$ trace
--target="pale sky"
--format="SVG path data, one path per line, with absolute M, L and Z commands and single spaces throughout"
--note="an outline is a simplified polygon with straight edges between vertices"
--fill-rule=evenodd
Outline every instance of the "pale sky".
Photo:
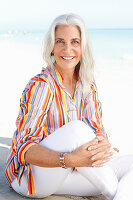
M 133 28 L 133 0 L 0 0 L 0 30 L 7 29 L 5 30 L 12 29 L 47 29 L 50 24 L 55 17 L 61 14 L 68 13 L 74 13 L 78 14 L 82 17 L 86 24 L 87 28 Z

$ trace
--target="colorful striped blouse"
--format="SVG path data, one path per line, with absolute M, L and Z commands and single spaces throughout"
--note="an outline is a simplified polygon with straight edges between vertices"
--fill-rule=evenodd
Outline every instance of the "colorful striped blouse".
M 101 104 L 98 99 L 97 90 L 96 85 L 94 81 L 88 86 L 88 94 L 85 98 L 83 95 L 82 89 L 82 82 L 79 77 L 77 82 L 73 99 L 69 93 L 62 84 L 63 78 L 60 74 L 55 67 L 48 67 L 45 69 L 43 68 L 41 73 L 34 77 L 30 80 L 22 94 L 20 101 L 20 108 L 18 117 L 16 123 L 17 128 L 13 135 L 12 142 L 12 146 L 10 149 L 7 160 L 5 173 L 10 187 L 12 182 L 16 177 L 21 185 L 21 178 L 24 172 L 26 165 L 28 169 L 28 194 L 35 193 L 34 182 L 31 169 L 29 164 L 25 162 L 24 156 L 26 151 L 34 144 L 38 143 L 56 130 L 56 129 L 73 120 L 83 120 L 86 124 L 92 128 L 95 134 L 104 133 L 102 122 L 102 113 Z

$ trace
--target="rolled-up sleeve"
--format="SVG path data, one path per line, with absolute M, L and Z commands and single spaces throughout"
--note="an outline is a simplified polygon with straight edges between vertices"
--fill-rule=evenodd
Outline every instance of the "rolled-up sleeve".
M 20 110 L 19 115 L 16 122 L 17 126 L 17 129 L 15 137 L 15 143 L 17 144 L 13 145 L 16 147 L 17 160 L 20 165 L 28 165 L 25 162 L 24 156 L 26 151 L 33 145 L 40 142 L 47 134 L 47 128 L 45 124 L 46 119 L 49 108 L 52 101 L 53 96 L 51 91 L 50 88 L 46 82 L 40 81 L 31 80 L 25 89 L 22 95 L 20 102 Z
M 97 87 L 95 81 L 92 81 L 91 85 L 90 85 L 88 94 L 85 99 L 85 106 L 84 108 L 85 120 L 88 124 L 93 130 L 95 134 L 101 133 L 105 133 L 104 128 L 102 122 L 102 105 L 98 98 L 98 94 Z

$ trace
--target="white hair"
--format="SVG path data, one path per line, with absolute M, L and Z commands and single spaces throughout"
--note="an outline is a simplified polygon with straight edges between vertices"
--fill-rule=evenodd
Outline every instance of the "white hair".
M 89 36 L 84 24 L 83 20 L 77 15 L 73 14 L 63 14 L 65 15 L 61 15 L 56 18 L 55 19 L 49 29 L 45 37 L 44 43 L 43 56 L 44 60 L 49 66 L 53 66 L 52 60 L 51 58 L 51 54 L 53 50 L 55 41 L 55 32 L 57 27 L 61 25 L 75 25 L 79 29 L 81 37 L 81 42 L 82 58 L 78 65 L 79 65 L 80 69 L 79 70 L 79 75 L 81 79 L 83 85 L 83 89 L 85 93 L 87 92 L 86 90 L 88 87 L 88 83 L 90 83 L 91 82 L 93 78 L 94 66 L 94 60 L 92 55 L 92 51 L 90 45 Z

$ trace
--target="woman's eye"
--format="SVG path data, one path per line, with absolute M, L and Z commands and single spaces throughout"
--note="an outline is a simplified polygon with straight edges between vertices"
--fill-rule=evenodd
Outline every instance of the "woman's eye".
M 75 40 L 76 41 L 71 42 L 76 45 L 80 44 L 80 42 Z
M 79 43 L 79 41 L 74 41 L 74 43 Z
M 63 41 L 61 40 L 57 40 L 56 43 L 63 43 Z

